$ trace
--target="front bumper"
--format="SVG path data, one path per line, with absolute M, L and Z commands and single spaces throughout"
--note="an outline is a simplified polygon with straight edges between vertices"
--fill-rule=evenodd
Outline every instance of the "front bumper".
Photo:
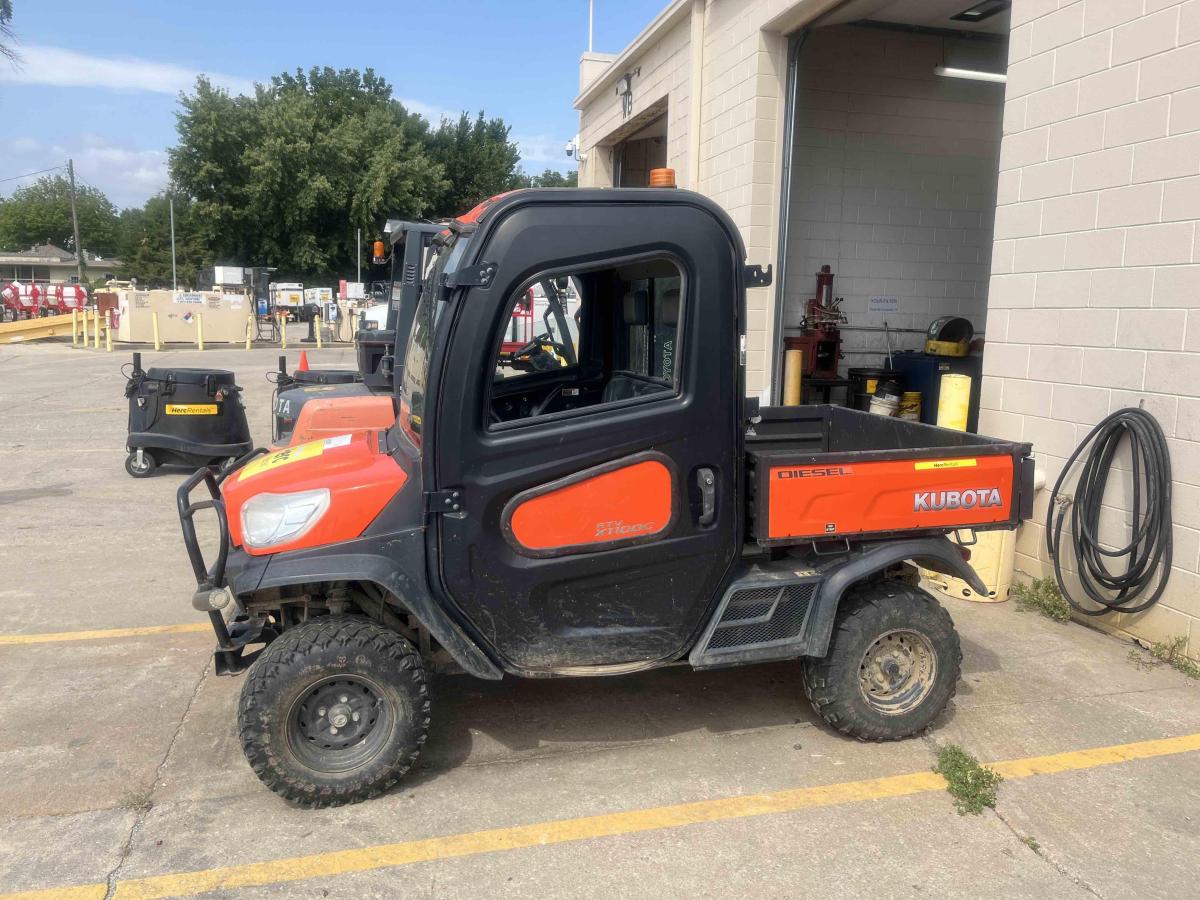
M 185 546 L 198 585 L 191 602 L 194 608 L 207 613 L 217 639 L 214 661 L 217 674 L 236 674 L 247 669 L 261 651 L 245 652 L 246 646 L 271 639 L 270 628 L 265 616 L 250 620 L 242 611 L 238 599 L 239 594 L 253 591 L 262 577 L 269 558 L 255 558 L 230 545 L 228 518 L 219 488 L 222 480 L 250 459 L 268 451 L 258 448 L 219 475 L 206 467 L 200 469 L 183 483 L 177 491 L 177 504 Z M 207 509 L 213 510 L 217 518 L 219 547 L 215 562 L 208 566 L 200 546 L 194 522 L 195 513 Z M 208 498 L 192 503 L 191 493 L 203 483 L 207 490 Z

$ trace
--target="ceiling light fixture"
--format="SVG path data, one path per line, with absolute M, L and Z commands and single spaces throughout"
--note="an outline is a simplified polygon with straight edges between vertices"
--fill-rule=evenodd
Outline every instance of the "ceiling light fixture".
M 1011 5 L 1009 0 L 983 0 L 983 1 L 951 17 L 952 21 L 962 21 L 974 23 L 982 21 L 1008 9 Z
M 934 67 L 934 73 L 939 76 L 968 80 L 998 83 L 1006 83 L 1007 79 L 1006 74 L 988 71 L 968 69 L 939 65 Z

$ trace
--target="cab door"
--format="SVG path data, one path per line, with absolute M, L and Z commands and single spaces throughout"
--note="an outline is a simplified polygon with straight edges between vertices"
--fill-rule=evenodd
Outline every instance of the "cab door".
M 703 201 L 629 202 L 650 192 L 605 192 L 606 201 L 571 202 L 562 195 L 521 195 L 498 208 L 473 239 L 470 264 L 495 263 L 495 277 L 450 298 L 452 322 L 439 378 L 434 465 L 438 496 L 457 491 L 460 511 L 435 516 L 437 569 L 448 600 L 514 669 L 537 671 L 628 665 L 676 657 L 684 654 L 739 552 L 741 523 L 737 457 L 742 388 L 739 348 L 741 306 L 739 245 L 725 216 Z M 516 300 L 547 277 L 568 288 L 578 327 L 573 365 L 552 332 L 541 336 L 539 365 L 506 365 L 502 348 Z

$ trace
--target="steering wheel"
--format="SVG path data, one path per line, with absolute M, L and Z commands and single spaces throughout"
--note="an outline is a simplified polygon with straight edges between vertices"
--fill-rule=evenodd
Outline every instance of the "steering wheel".
M 568 347 L 554 340 L 552 336 L 548 333 L 534 337 L 534 339 L 511 352 L 509 358 L 514 361 L 528 355 L 530 364 L 537 370 L 542 371 L 561 367 L 559 361 L 555 359 L 555 365 L 542 368 L 535 361 L 539 356 L 550 356 L 543 348 L 547 346 L 551 347 L 561 360 L 568 358 Z

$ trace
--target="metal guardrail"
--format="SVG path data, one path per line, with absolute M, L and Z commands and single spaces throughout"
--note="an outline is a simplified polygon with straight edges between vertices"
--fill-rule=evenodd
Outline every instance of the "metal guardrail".
M 72 334 L 72 315 L 65 314 L 31 319 L 0 323 L 0 344 L 9 344 L 42 339 L 59 336 L 68 336 Z

